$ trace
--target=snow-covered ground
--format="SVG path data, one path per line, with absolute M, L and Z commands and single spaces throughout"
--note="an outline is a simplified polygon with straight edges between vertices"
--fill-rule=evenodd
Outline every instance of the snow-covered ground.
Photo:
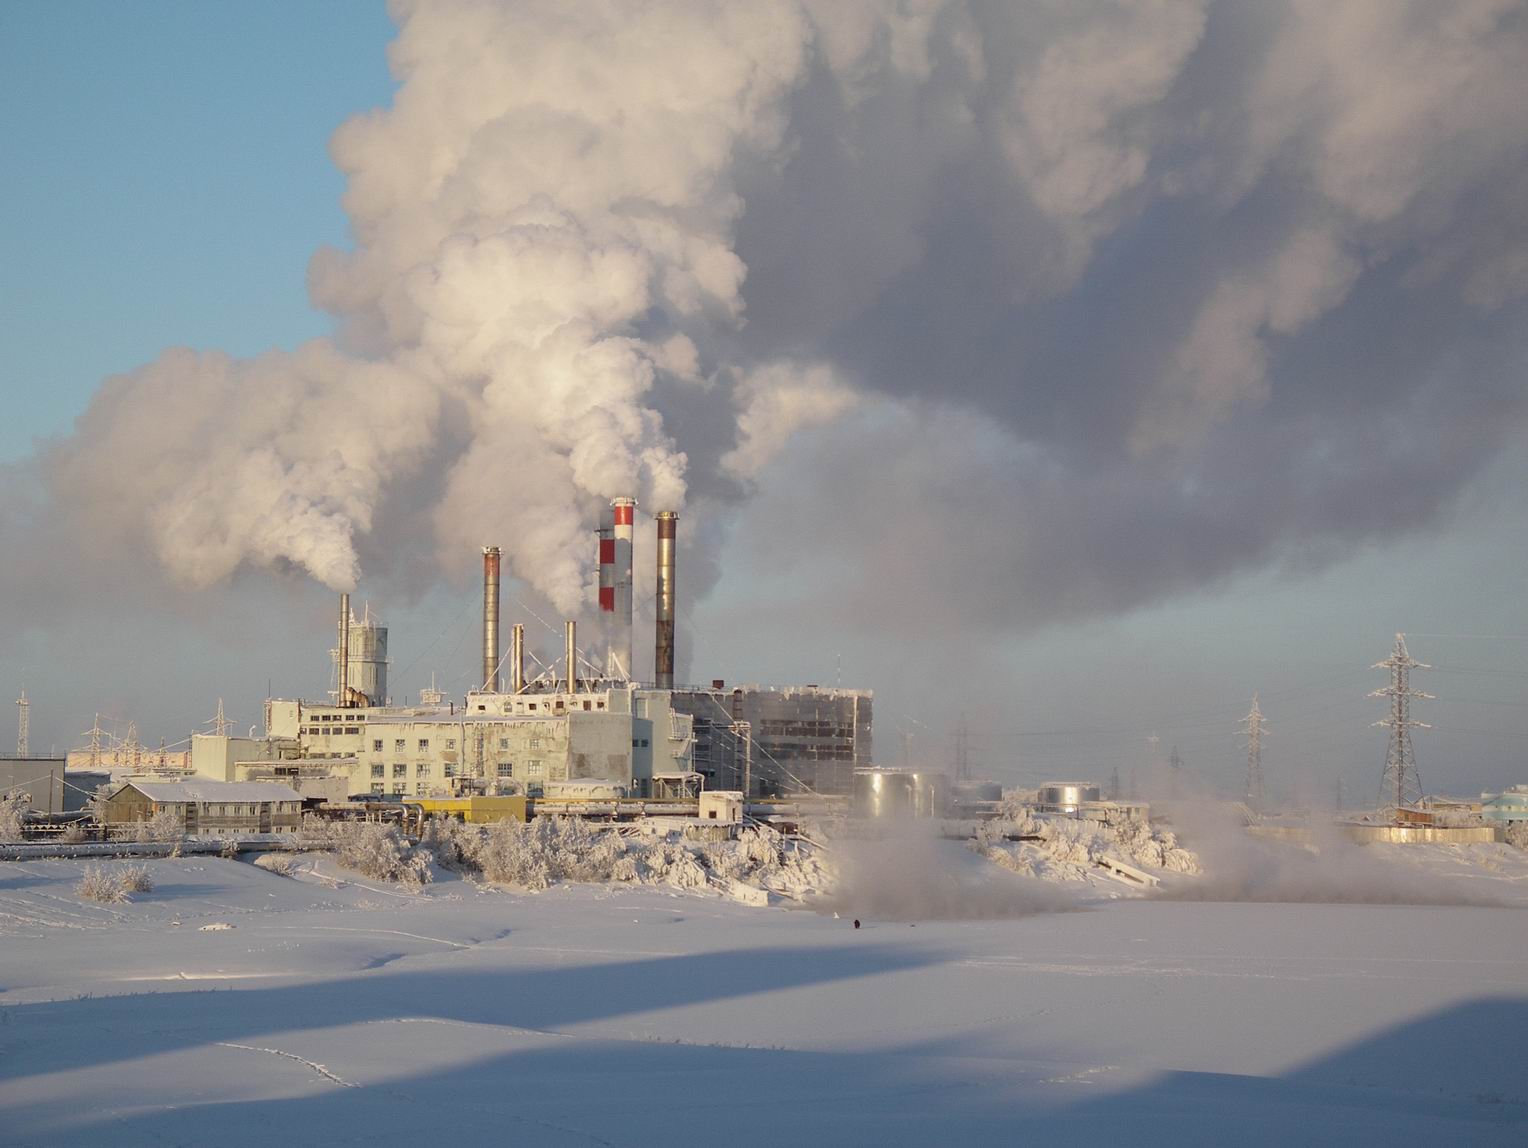
M 94 905 L 74 895 L 83 861 L 0 862 L 0 1143 L 30 1145 L 429 1143 L 442 1138 L 553 1145 L 750 1144 L 1275 1143 L 1527 1144 L 1528 856 L 1501 846 L 1375 848 L 1362 859 L 1436 894 L 1439 881 L 1478 905 L 1337 904 L 1138 899 L 1114 881 L 1040 884 L 948 842 L 871 854 L 841 904 L 876 904 L 876 874 L 936 910 L 862 919 L 783 906 L 753 909 L 714 894 L 645 887 L 559 885 L 537 895 L 482 888 L 445 871 L 419 893 L 360 879 L 308 857 L 294 880 L 239 861 L 200 857 L 147 862 L 157 886 L 126 904 Z M 1296 874 L 1292 896 L 1322 888 L 1322 862 L 1287 852 Z M 926 919 L 958 914 L 975 866 L 983 868 L 977 920 Z M 1212 872 L 1168 890 L 1229 897 Z

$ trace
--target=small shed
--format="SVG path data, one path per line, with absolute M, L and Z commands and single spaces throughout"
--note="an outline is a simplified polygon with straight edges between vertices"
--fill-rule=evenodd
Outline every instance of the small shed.
M 103 819 L 108 825 L 119 826 L 148 820 L 163 811 L 171 812 L 187 836 L 240 836 L 245 834 L 295 832 L 301 825 L 302 796 L 289 786 L 264 782 L 154 782 L 135 780 L 123 784 L 104 801 Z
M 699 817 L 702 822 L 710 822 L 733 825 L 741 823 L 743 816 L 743 794 L 739 791 L 703 791 L 699 796 Z

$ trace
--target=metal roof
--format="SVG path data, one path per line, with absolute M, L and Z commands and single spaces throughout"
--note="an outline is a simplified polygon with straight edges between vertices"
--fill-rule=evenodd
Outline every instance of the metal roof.
M 225 782 L 207 781 L 174 783 L 130 781 L 117 790 L 113 795 L 128 787 L 134 788 L 152 801 L 197 803 L 212 802 L 302 802 L 302 796 L 289 786 L 266 782 Z

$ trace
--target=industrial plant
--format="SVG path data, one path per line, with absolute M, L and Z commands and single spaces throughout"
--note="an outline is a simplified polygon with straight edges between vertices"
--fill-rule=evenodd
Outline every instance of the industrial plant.
M 871 766 L 872 694 L 867 690 L 801 685 L 780 687 L 676 684 L 674 677 L 678 514 L 666 511 L 655 515 L 654 556 L 656 575 L 653 681 L 640 683 L 633 675 L 634 499 L 615 498 L 597 531 L 598 609 L 593 642 L 581 646 L 578 623 L 565 621 L 562 657 L 534 673 L 529 670 L 524 623 L 511 624 L 506 647 L 501 630 L 501 550 L 492 544 L 482 549 L 482 662 L 477 686 L 458 699 L 427 688 L 415 704 L 396 704 L 388 691 L 388 629 L 365 608 L 357 615 L 347 594 L 340 595 L 333 697 L 322 700 L 268 698 L 262 736 L 235 736 L 226 727 L 194 735 L 184 771 L 198 779 L 226 782 L 272 780 L 328 801 L 483 798 L 518 794 L 547 801 L 585 799 L 651 801 L 693 800 L 701 791 L 729 791 L 753 797 L 849 796 L 856 770 Z

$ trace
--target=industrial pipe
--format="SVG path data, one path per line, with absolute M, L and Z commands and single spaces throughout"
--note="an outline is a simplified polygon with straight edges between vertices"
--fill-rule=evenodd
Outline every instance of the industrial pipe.
M 499 607 L 500 585 L 500 549 L 496 546 L 483 547 L 483 691 L 489 693 L 499 693 Z
M 348 671 L 349 649 L 350 602 L 348 592 L 341 592 L 338 649 L 338 676 L 337 705 L 342 708 L 347 707 L 349 703 L 349 675 Z
M 512 628 L 510 665 L 511 675 L 511 693 L 518 694 L 524 690 L 525 684 L 524 645 L 524 625 L 515 623 Z
M 673 689 L 675 634 L 675 553 L 678 514 L 665 510 L 656 515 L 657 539 L 657 559 L 656 628 L 654 683 L 658 689 Z
M 568 620 L 565 625 L 566 639 L 566 675 L 567 693 L 572 694 L 577 693 L 576 634 L 576 621 Z

